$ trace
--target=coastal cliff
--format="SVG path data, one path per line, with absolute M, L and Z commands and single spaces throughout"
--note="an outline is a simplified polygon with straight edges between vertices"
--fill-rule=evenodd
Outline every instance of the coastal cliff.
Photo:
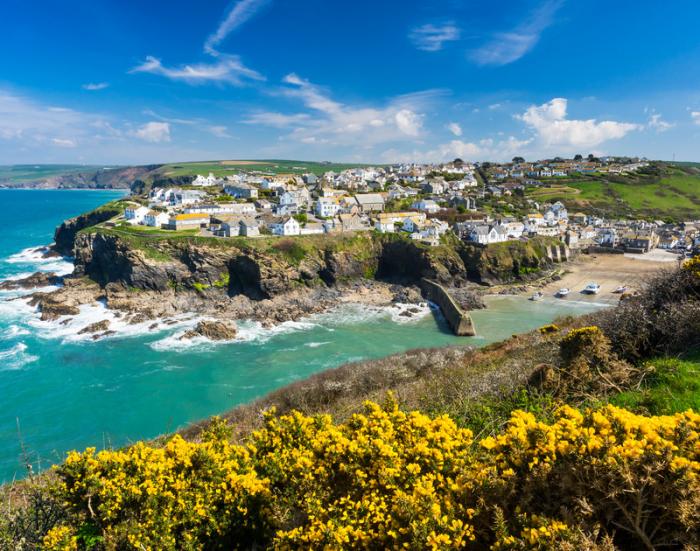
M 72 256 L 75 243 L 75 239 L 79 231 L 91 227 L 108 220 L 121 213 L 124 208 L 117 202 L 112 202 L 92 211 L 77 216 L 64 221 L 61 225 L 56 228 L 54 235 L 54 242 L 53 249 L 58 253 L 64 256 Z

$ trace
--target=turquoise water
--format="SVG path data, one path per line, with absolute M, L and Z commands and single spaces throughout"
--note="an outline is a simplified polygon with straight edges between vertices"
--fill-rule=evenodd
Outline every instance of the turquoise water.
M 426 308 L 423 317 L 411 320 L 398 316 L 399 310 L 353 306 L 267 331 L 252 323 L 241 324 L 241 341 L 224 344 L 199 343 L 184 345 L 176 337 L 195 320 L 182 320 L 180 324 L 160 331 L 148 331 L 145 326 L 125 329 L 118 336 L 96 342 L 76 336 L 76 327 L 40 322 L 36 313 L 12 293 L 0 294 L 0 482 L 23 476 L 22 445 L 36 467 L 44 468 L 62 459 L 67 450 L 89 446 L 120 445 L 176 429 L 189 422 L 229 409 L 291 382 L 350 361 L 379 357 L 413 348 L 465 344 L 483 345 L 541 325 L 562 314 L 589 312 L 597 307 L 594 303 L 547 300 L 534 303 L 519 297 L 495 297 L 489 300 L 489 309 L 473 313 L 479 337 L 463 338 L 452 337 L 439 316 Z M 0 237 L 0 279 L 40 270 L 70 270 L 71 265 L 59 259 L 43 260 L 26 249 L 50 243 L 54 227 L 63 219 L 89 209 L 114 197 L 116 193 L 83 191 L 0 191 L 0 202 L 5 213 L 5 225 Z M 106 317 L 102 308 L 87 309 L 76 323 L 84 325 Z

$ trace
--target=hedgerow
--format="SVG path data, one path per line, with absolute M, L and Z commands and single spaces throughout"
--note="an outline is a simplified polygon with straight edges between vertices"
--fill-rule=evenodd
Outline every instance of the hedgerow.
M 73 452 L 57 470 L 60 482 L 58 493 L 70 512 L 69 518 L 49 531 L 43 542 L 47 551 L 88 549 L 86 533 L 93 549 L 133 549 L 144 550 L 263 548 L 555 549 L 610 544 L 629 549 L 693 545 L 700 526 L 700 415 L 690 411 L 671 416 L 645 417 L 611 406 L 581 411 L 567 406 L 559 408 L 552 422 L 544 423 L 531 414 L 516 410 L 502 432 L 476 442 L 470 430 L 459 427 L 447 416 L 432 418 L 418 412 L 404 412 L 390 398 L 384 406 L 369 402 L 345 423 L 335 424 L 328 415 L 308 416 L 295 412 L 280 417 L 268 411 L 264 426 L 244 445 L 231 445 L 223 422 L 216 423 L 201 443 L 188 442 L 176 435 L 161 448 L 141 444 L 122 450 Z

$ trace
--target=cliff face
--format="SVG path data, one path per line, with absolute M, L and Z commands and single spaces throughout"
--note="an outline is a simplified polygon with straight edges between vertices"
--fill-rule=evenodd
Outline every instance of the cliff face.
M 138 241 L 108 232 L 80 232 L 75 241 L 76 274 L 88 276 L 102 286 L 112 283 L 120 283 L 128 287 L 147 290 L 203 290 L 215 288 L 227 291 L 230 296 L 242 294 L 255 300 L 274 298 L 302 286 L 330 285 L 362 278 L 414 285 L 426 278 L 451 287 L 460 287 L 470 279 L 484 283 L 498 283 L 512 281 L 551 265 L 544 246 L 538 242 L 524 243 L 515 242 L 499 249 L 471 247 L 457 243 L 432 248 L 419 245 L 409 240 L 371 234 L 347 238 L 309 241 L 289 239 L 272 240 L 268 242 L 252 240 L 227 241 L 188 239 L 166 239 Z
M 61 225 L 56 228 L 54 235 L 54 250 L 62 255 L 67 256 L 72 256 L 77 233 L 82 230 L 110 219 L 121 212 L 121 208 L 115 205 L 108 204 L 100 208 L 64 221 Z
M 552 256 L 552 250 L 559 250 L 562 246 L 561 242 L 553 238 L 537 237 L 526 242 L 512 241 L 485 246 L 463 244 L 458 251 L 466 268 L 469 279 L 483 284 L 494 285 L 524 280 L 546 269 L 551 268 L 553 264 Z

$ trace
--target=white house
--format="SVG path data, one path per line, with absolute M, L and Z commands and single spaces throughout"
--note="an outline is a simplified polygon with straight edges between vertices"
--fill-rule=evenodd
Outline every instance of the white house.
M 431 213 L 436 213 L 440 210 L 440 206 L 433 200 L 423 199 L 412 204 L 411 207 L 424 212 Z
M 315 208 L 315 213 L 319 216 L 326 218 L 331 217 L 338 213 L 340 209 L 339 203 L 335 200 L 331 198 L 325 197 L 321 197 L 316 201 Z
M 254 203 L 222 203 L 220 204 L 197 204 L 184 209 L 184 213 L 188 214 L 199 213 L 203 213 L 212 215 L 223 214 L 252 215 L 256 214 L 256 209 Z
M 225 186 L 224 190 L 226 194 L 230 195 L 235 198 L 258 199 L 258 189 L 255 187 L 246 183 L 236 183 Z
M 140 206 L 132 206 L 125 208 L 124 215 L 125 219 L 131 224 L 143 224 L 144 218 L 149 211 L 148 207 Z
M 201 175 L 197 175 L 193 181 L 191 185 L 196 186 L 206 187 L 215 185 L 217 182 L 217 178 L 211 173 L 206 177 Z
M 147 226 L 159 228 L 168 223 L 169 219 L 169 214 L 165 212 L 150 211 L 145 214 L 143 223 Z
M 559 201 L 550 206 L 548 210 L 545 212 L 544 219 L 548 222 L 556 222 L 568 219 L 568 212 L 565 206 Z
M 270 222 L 268 225 L 273 235 L 287 236 L 300 235 L 300 226 L 299 222 L 289 215 L 288 217 L 283 217 L 277 218 Z
M 468 236 L 469 241 L 475 242 L 481 244 L 489 244 L 507 241 L 507 234 L 506 229 L 502 226 L 497 226 L 477 225 L 472 228 Z

